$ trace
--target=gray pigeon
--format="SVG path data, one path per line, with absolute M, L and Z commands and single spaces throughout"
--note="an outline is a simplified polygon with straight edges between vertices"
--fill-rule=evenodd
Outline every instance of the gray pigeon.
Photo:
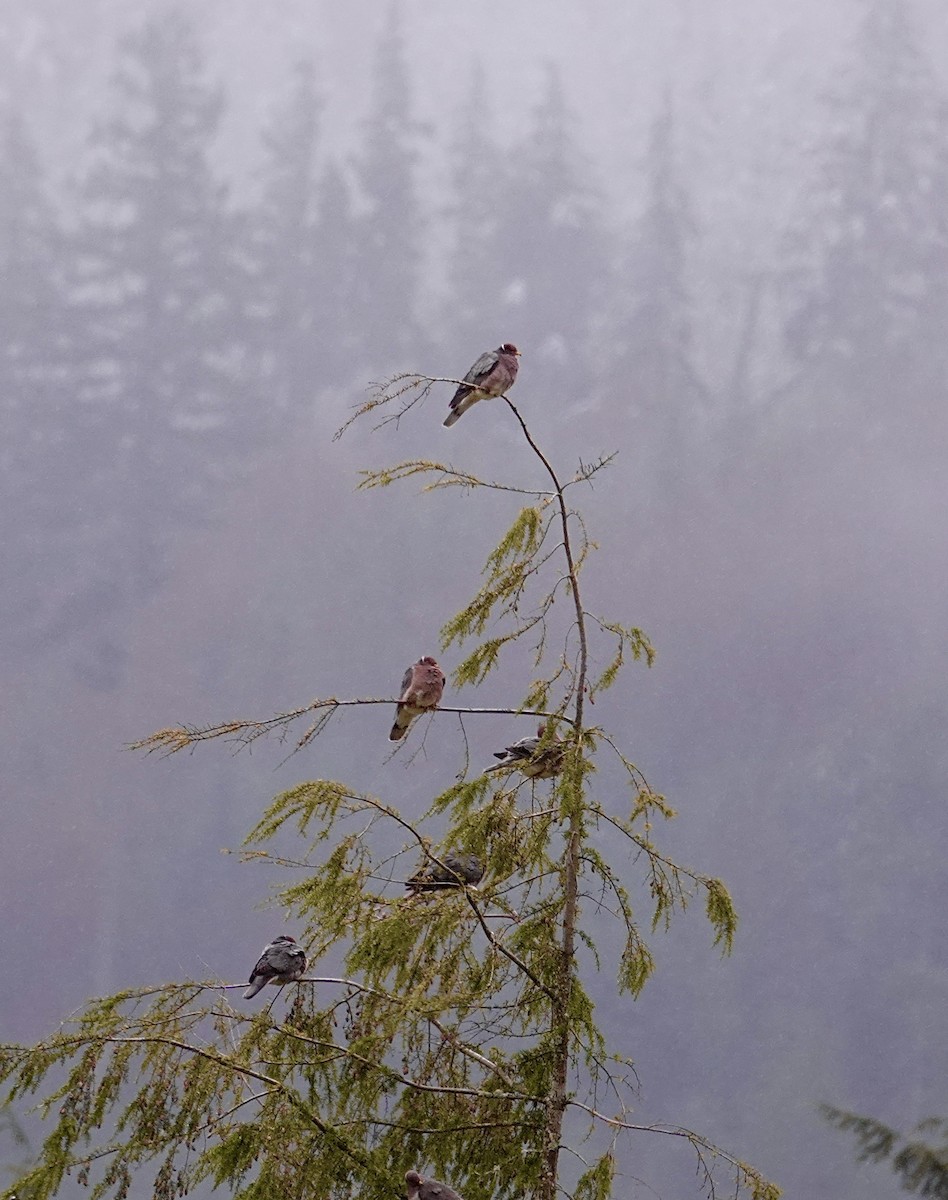
M 463 1200 L 457 1193 L 447 1185 L 439 1181 L 422 1177 L 418 1172 L 412 1170 L 407 1172 L 405 1178 L 408 1189 L 407 1200 Z
M 558 735 L 540 750 L 546 728 L 545 724 L 541 724 L 538 728 L 536 737 L 524 737 L 493 756 L 500 761 L 485 769 L 484 774 L 499 770 L 515 768 L 528 778 L 550 778 L 556 775 L 562 770 L 563 760 L 563 745 Z
M 307 965 L 307 958 L 305 952 L 296 942 L 294 938 L 288 935 L 280 935 L 265 947 L 250 976 L 250 985 L 243 995 L 245 999 L 254 998 L 268 983 L 282 985 L 298 980 L 305 972 Z
M 409 879 L 406 885 L 414 893 L 441 890 L 445 888 L 458 888 L 463 884 L 476 885 L 484 876 L 484 867 L 479 858 L 473 854 L 459 855 L 450 853 L 441 858 L 444 866 L 431 862 Z
M 404 737 L 413 720 L 425 711 L 436 708 L 442 697 L 445 681 L 445 675 L 433 657 L 425 656 L 406 670 L 401 686 L 395 720 L 388 739 L 394 741 Z
M 470 408 L 479 401 L 486 398 L 493 398 L 506 393 L 517 379 L 520 352 L 513 343 L 504 343 L 495 350 L 483 353 L 464 377 L 464 381 L 458 388 L 450 403 L 450 411 L 443 423 L 445 427 L 450 427 Z

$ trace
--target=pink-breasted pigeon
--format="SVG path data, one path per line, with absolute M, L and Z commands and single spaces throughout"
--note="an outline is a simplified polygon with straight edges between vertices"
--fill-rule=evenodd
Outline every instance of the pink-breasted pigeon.
M 480 859 L 472 854 L 457 855 L 453 852 L 439 857 L 444 865 L 434 862 L 430 862 L 407 881 L 406 887 L 413 892 L 422 892 L 442 890 L 446 888 L 460 888 L 463 884 L 476 885 L 483 878 L 484 868 Z
M 284 985 L 298 980 L 305 972 L 307 965 L 307 956 L 291 935 L 280 935 L 265 947 L 251 974 L 249 981 L 250 985 L 243 995 L 245 999 L 253 998 L 269 983 L 276 985 Z
M 463 1200 L 457 1193 L 447 1185 L 439 1181 L 423 1177 L 416 1171 L 411 1170 L 407 1172 L 405 1177 L 407 1186 L 407 1200 Z
M 469 408 L 482 399 L 493 398 L 506 393 L 514 383 L 517 375 L 520 352 L 513 343 L 504 343 L 495 350 L 483 353 L 464 377 L 464 381 L 458 388 L 450 402 L 450 411 L 443 423 L 445 427 L 451 427 Z
M 424 656 L 407 669 L 403 678 L 394 722 L 388 740 L 400 740 L 406 733 L 413 720 L 425 711 L 436 708 L 442 697 L 445 681 L 445 675 L 432 656 Z
M 558 735 L 540 749 L 546 728 L 545 724 L 541 724 L 537 731 L 537 736 L 523 738 L 499 752 L 494 752 L 494 757 L 501 760 L 485 769 L 485 774 L 494 771 L 513 768 L 517 769 L 528 778 L 550 778 L 558 774 L 562 769 L 564 748 Z

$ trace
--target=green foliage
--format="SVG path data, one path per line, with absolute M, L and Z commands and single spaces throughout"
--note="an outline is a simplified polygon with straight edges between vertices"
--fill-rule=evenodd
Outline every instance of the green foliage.
M 655 657 L 647 638 L 637 628 L 588 616 L 581 602 L 579 574 L 592 545 L 553 468 L 510 406 L 555 487 L 521 508 L 485 563 L 482 585 L 468 605 L 442 626 L 443 647 L 475 643 L 453 673 L 456 685 L 480 685 L 499 664 L 502 649 L 527 636 L 539 674 L 516 711 L 544 715 L 545 730 L 530 762 L 544 767 L 532 780 L 516 769 L 458 777 L 414 820 L 383 799 L 332 780 L 305 780 L 275 798 L 246 838 L 243 854 L 291 873 L 275 898 L 303 928 L 311 973 L 248 1012 L 230 1004 L 231 984 L 172 984 L 97 1000 L 37 1047 L 6 1047 L 0 1069 L 14 1100 L 37 1095 L 50 1127 L 41 1156 L 17 1186 L 41 1199 L 56 1195 L 68 1174 L 88 1183 L 93 1197 L 122 1197 L 133 1174 L 150 1171 L 156 1196 L 182 1195 L 204 1180 L 239 1197 L 393 1197 L 410 1166 L 447 1179 L 468 1200 L 552 1200 L 559 1191 L 582 1200 L 607 1200 L 618 1165 L 615 1145 L 571 1183 L 560 1167 L 564 1113 L 577 1112 L 612 1140 L 642 1128 L 624 1120 L 634 1087 L 597 1024 L 587 978 L 608 968 L 619 992 L 637 996 L 655 968 L 649 938 L 702 889 L 715 941 L 729 951 L 738 921 L 723 883 L 673 862 L 656 846 L 655 829 L 675 814 L 603 728 L 586 724 L 584 706 L 595 691 L 611 687 L 627 662 Z M 322 734 L 342 705 L 382 701 L 324 699 L 266 720 L 160 731 L 141 745 L 171 752 L 220 735 L 248 742 L 315 713 L 298 746 Z M 487 868 L 480 883 L 421 893 L 409 885 L 417 870 L 458 851 L 477 855 Z M 381 486 L 435 472 L 435 485 L 496 486 L 436 463 L 413 461 L 364 476 L 362 487 Z M 686 1130 L 664 1130 L 689 1141 L 697 1154 L 727 1161 L 739 1187 L 764 1200 L 779 1194 L 751 1169 Z M 616 817 L 615 766 L 633 790 L 628 812 Z M 620 954 L 601 955 L 596 945 L 608 921 L 619 931 Z M 651 912 L 636 913 L 629 878 L 650 890 Z M 598 1096 L 616 1096 L 620 1115 L 599 1111 Z M 608 460 L 580 469 L 571 483 L 586 481 Z M 330 955 L 339 975 L 314 974 Z
M 653 665 L 655 658 L 655 651 L 647 637 L 640 629 L 633 627 L 626 627 L 614 622 L 602 621 L 594 617 L 602 630 L 615 635 L 617 645 L 613 657 L 590 686 L 591 693 L 608 689 L 613 685 L 625 663 L 625 654 L 630 653 L 634 662 L 644 657 L 649 667 Z
M 573 1200 L 609 1200 L 615 1171 L 615 1161 L 612 1153 L 606 1153 L 588 1170 L 579 1179 L 573 1193 Z
M 702 882 L 706 890 L 706 914 L 715 932 L 715 944 L 721 944 L 725 953 L 729 953 L 733 946 L 733 940 L 737 929 L 738 917 L 729 893 L 721 880 L 715 879 L 707 879 Z
M 483 634 L 489 622 L 510 618 L 511 627 L 508 632 L 487 639 L 474 648 L 452 673 L 457 687 L 480 684 L 497 664 L 500 650 L 536 627 L 540 626 L 541 636 L 536 648 L 536 662 L 540 662 L 545 641 L 545 622 L 554 598 L 553 591 L 544 597 L 537 609 L 522 618 L 521 609 L 525 604 L 528 584 L 535 578 L 540 568 L 551 556 L 551 552 L 540 558 L 552 522 L 536 505 L 521 509 L 510 528 L 488 557 L 484 570 L 486 581 L 467 606 L 444 625 L 441 631 L 442 650 Z
M 835 1128 L 853 1135 L 858 1145 L 857 1160 L 861 1162 L 885 1162 L 890 1166 L 904 1191 L 942 1200 L 948 1196 L 948 1120 L 930 1118 L 916 1126 L 910 1135 L 905 1135 L 876 1120 L 824 1104 L 820 1106 L 821 1113 Z M 934 1135 L 940 1135 L 940 1143 L 933 1142 Z

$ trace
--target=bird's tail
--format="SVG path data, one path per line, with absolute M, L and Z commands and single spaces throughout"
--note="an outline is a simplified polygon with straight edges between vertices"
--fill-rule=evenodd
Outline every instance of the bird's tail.
M 244 993 L 244 999 L 250 999 L 257 995 L 264 987 L 267 982 L 266 977 L 258 976 L 256 979 L 252 980 L 250 985 Z
M 400 707 L 396 713 L 396 717 L 389 735 L 389 740 L 396 741 L 404 737 L 410 726 L 414 716 L 405 709 Z
M 480 396 L 471 391 L 469 391 L 460 396 L 455 395 L 450 404 L 451 410 L 443 423 L 444 427 L 449 427 L 456 423 L 465 412 L 476 403 Z

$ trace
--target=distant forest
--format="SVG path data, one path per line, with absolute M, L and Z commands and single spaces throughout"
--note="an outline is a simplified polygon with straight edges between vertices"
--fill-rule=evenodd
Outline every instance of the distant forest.
M 641 1120 L 682 1121 L 741 1154 L 795 1196 L 887 1200 L 899 1184 L 886 1165 L 856 1169 L 853 1141 L 819 1115 L 821 1102 L 904 1131 L 943 1111 L 948 1044 L 946 595 L 948 591 L 948 87 L 937 49 L 948 29 L 940 7 L 924 0 L 853 0 L 831 11 L 813 1 L 782 21 L 757 0 L 604 7 L 596 38 L 641 24 L 641 42 L 603 65 L 603 96 L 616 92 L 615 71 L 648 68 L 652 111 L 617 112 L 607 131 L 639 173 L 610 178 L 569 46 L 559 45 L 530 112 L 512 113 L 491 58 L 471 74 L 467 57 L 434 127 L 420 10 L 407 2 L 414 26 L 378 0 L 370 72 L 341 89 L 361 121 L 339 136 L 318 65 L 263 56 L 270 106 L 241 86 L 240 65 L 255 52 L 255 3 L 162 8 L 118 38 L 104 70 L 104 31 L 136 17 L 118 0 L 39 0 L 0 26 L 0 50 L 22 73 L 0 104 L 0 660 L 5 671 L 0 746 L 5 792 L 0 888 L 8 961 L 26 964 L 0 997 L 4 1037 L 39 1038 L 92 993 L 198 975 L 238 980 L 280 921 L 256 910 L 273 878 L 232 854 L 272 794 L 310 775 L 349 779 L 416 813 L 458 768 L 457 732 L 431 738 L 408 770 L 388 758 L 388 719 L 347 717 L 316 753 L 260 741 L 252 754 L 140 759 L 121 747 L 169 723 L 266 716 L 326 694 L 387 696 L 407 663 L 436 651 L 439 622 L 465 602 L 507 496 L 354 495 L 358 470 L 415 455 L 518 481 L 526 468 L 501 400 L 481 403 L 452 430 L 441 429 L 452 387 L 441 383 L 400 428 L 330 440 L 372 384 L 404 371 L 454 378 L 503 340 L 523 351 L 513 399 L 566 478 L 581 458 L 618 453 L 580 505 L 602 550 L 589 600 L 645 629 L 659 658 L 598 699 L 596 719 L 627 736 L 637 764 L 682 816 L 663 830 L 675 856 L 725 879 L 741 920 L 727 961 L 687 921 L 657 939 L 657 975 L 635 1003 L 597 987 L 595 1014 L 624 1039 L 642 1081 Z M 88 66 L 68 138 L 97 110 L 81 149 L 60 156 L 55 114 L 73 99 L 56 55 L 34 67 L 35 27 L 69 58 L 69 82 Z M 336 9 L 291 3 L 304 54 Z M 482 721 L 471 761 L 534 729 Z M 624 1169 L 642 1179 L 672 1179 L 640 1149 Z M 691 15 L 696 29 L 687 61 L 669 26 Z M 528 654 L 503 679 L 527 689 Z M 20 1155 L 1 1124 L 0 1166 Z M 585 72 L 600 39 L 575 47 Z M 699 1194 L 690 1175 L 665 1194 Z
M 252 457 L 310 420 L 327 394 L 357 397 L 368 380 L 405 369 L 460 374 L 479 352 L 505 339 L 516 339 L 535 387 L 557 397 L 556 418 L 619 428 L 648 449 L 643 468 L 657 490 L 683 477 L 725 481 L 734 462 L 794 458 L 808 475 L 861 448 L 885 442 L 890 454 L 944 452 L 945 422 L 927 420 L 942 405 L 948 342 L 948 123 L 946 106 L 903 4 L 868 3 L 846 73 L 826 83 L 824 136 L 805 152 L 808 177 L 786 182 L 800 199 L 767 269 L 729 261 L 733 312 L 712 312 L 691 263 L 704 231 L 677 146 L 675 106 L 667 97 L 656 114 L 642 170 L 644 202 L 631 224 L 613 220 L 583 150 L 561 76 L 553 69 L 520 143 L 503 149 L 492 137 L 489 104 L 476 77 L 442 158 L 450 165 L 451 202 L 433 207 L 420 188 L 417 167 L 427 131 L 416 122 L 401 31 L 393 15 L 377 47 L 369 115 L 352 158 L 336 162 L 321 150 L 319 81 L 304 61 L 260 138 L 260 165 L 252 200 L 239 204 L 210 164 L 227 95 L 207 81 L 201 45 L 183 10 L 152 18 L 117 45 L 110 103 L 92 131 L 80 176 L 53 195 L 32 142 L 26 113 L 4 112 L 0 188 L 2 490 L 0 516 L 7 563 L 0 586 L 0 625 L 6 653 L 27 653 L 104 630 L 88 681 L 109 688 L 121 672 L 121 614 L 162 586 L 169 547 L 181 526 L 213 519 Z

